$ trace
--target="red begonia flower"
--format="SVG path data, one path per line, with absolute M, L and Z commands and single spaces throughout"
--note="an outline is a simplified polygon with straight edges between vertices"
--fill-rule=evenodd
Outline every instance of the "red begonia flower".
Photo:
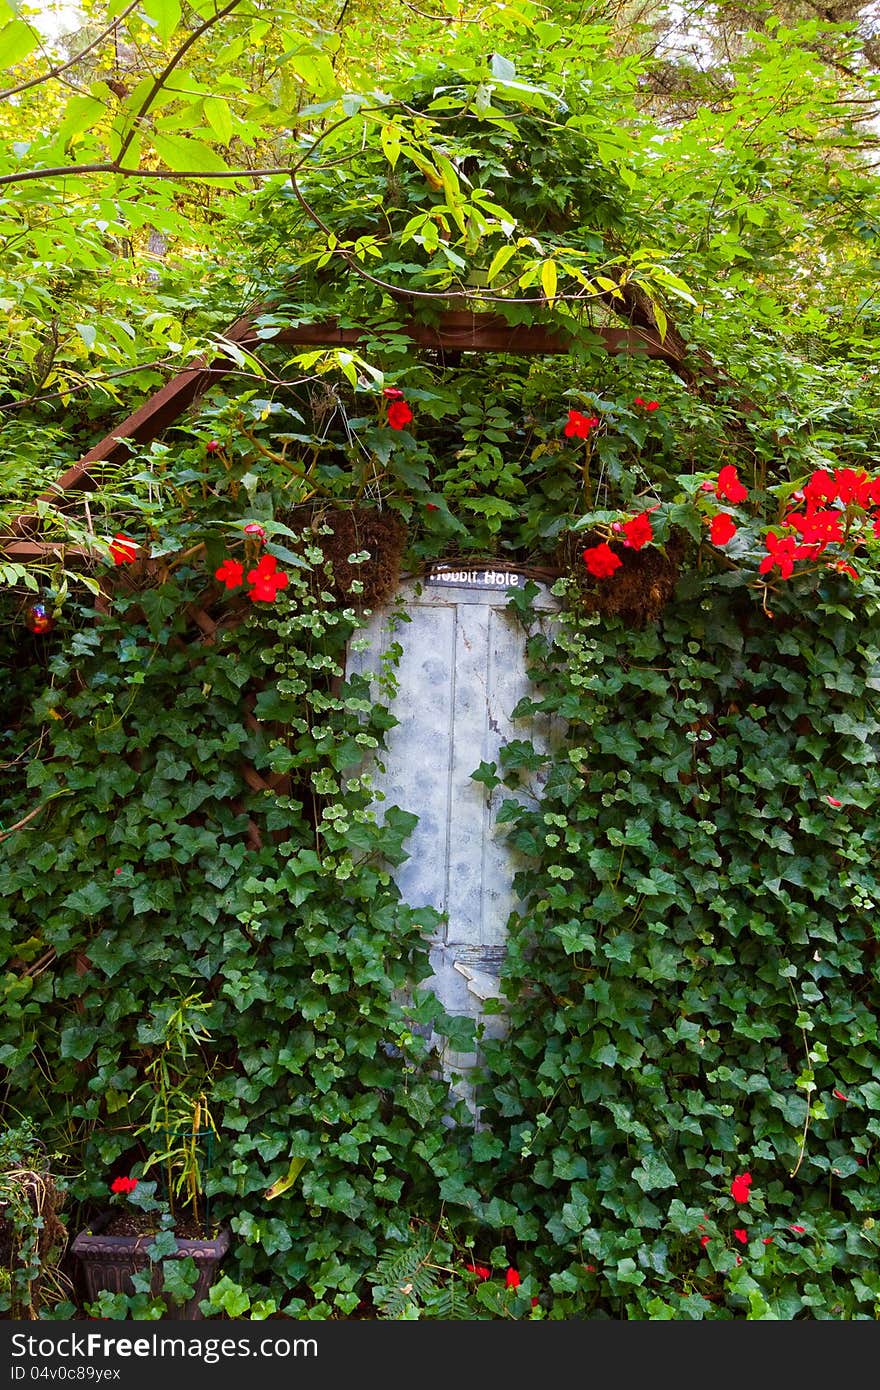
M 836 485 L 832 476 L 824 470 L 818 470 L 813 473 L 803 489 L 809 507 L 814 507 L 820 502 L 829 502 L 835 500 L 837 493 Z
M 587 438 L 591 429 L 599 423 L 598 417 L 588 417 L 576 410 L 570 408 L 567 422 L 563 430 L 564 435 L 568 437 Z
M 388 408 L 387 417 L 389 426 L 393 429 L 400 430 L 413 419 L 413 415 L 408 404 L 403 399 L 392 401 Z
M 264 555 L 260 559 L 256 568 L 249 571 L 247 577 L 248 581 L 252 586 L 248 596 L 251 601 L 260 601 L 273 602 L 277 596 L 277 590 L 286 587 L 288 583 L 288 575 L 282 571 L 277 571 L 277 563 L 275 557 L 271 555 Z
M 506 1287 L 515 1288 L 519 1286 L 521 1281 L 520 1276 L 517 1270 L 511 1267 L 507 1269 L 505 1284 L 506 1282 Z
M 848 1096 L 835 1088 L 832 1093 L 834 1097 L 845 1102 L 849 1101 L 848 1100 Z
M 805 1228 L 800 1225 L 790 1225 L 789 1228 L 792 1231 L 799 1234 L 805 1232 Z
M 700 1237 L 700 1242 L 701 1246 L 705 1247 L 709 1243 L 710 1239 L 709 1235 L 704 1235 Z
M 111 1183 L 111 1191 L 114 1193 L 119 1193 L 127 1195 L 131 1194 L 136 1188 L 138 1184 L 138 1179 L 120 1176 Z
M 216 439 L 209 440 L 205 446 L 207 454 L 213 454 L 219 452 L 221 445 Z
M 644 406 L 645 402 L 642 397 L 638 396 L 634 399 L 634 404 L 637 406 Z
M 708 480 L 704 480 L 700 485 L 700 490 L 706 492 L 715 492 L 715 484 Z
M 713 544 L 720 547 L 728 543 L 737 532 L 737 528 L 731 516 L 726 513 L 718 513 L 712 517 L 710 525 L 710 538 Z
M 229 591 L 241 586 L 244 581 L 244 567 L 240 562 L 227 558 L 215 572 L 215 578 L 221 581 Z
M 805 553 L 803 548 L 796 546 L 794 537 L 789 536 L 780 538 L 774 532 L 769 532 L 764 540 L 769 553 L 761 560 L 759 567 L 759 573 L 764 574 L 778 566 L 781 578 L 787 578 L 792 574 L 794 561 Z
M 738 1203 L 746 1203 L 749 1199 L 749 1191 L 752 1181 L 751 1174 L 747 1172 L 741 1175 L 735 1176 L 731 1184 L 730 1192 L 734 1200 Z
M 262 525 L 256 522 L 252 522 L 245 525 L 244 530 L 244 534 L 255 536 L 260 540 L 266 540 L 266 532 Z
M 646 404 L 645 409 L 651 413 L 659 408 L 659 404 L 656 400 L 652 400 Z
M 734 1228 L 733 1233 L 734 1237 L 743 1245 L 747 1244 L 748 1240 L 748 1234 L 746 1229 L 740 1228 Z
M 640 550 L 653 539 L 653 533 L 648 512 L 643 512 L 628 520 L 622 527 L 628 546 L 634 550 Z
M 619 556 L 605 543 L 601 543 L 593 547 L 586 549 L 581 553 L 588 572 L 595 577 L 600 578 L 610 577 L 622 563 Z
M 383 388 L 383 394 L 384 398 L 390 401 L 402 401 L 404 397 L 403 391 L 396 387 L 389 387 L 391 386 Z
M 838 808 L 842 806 L 842 801 L 829 795 L 824 798 L 830 806 Z
M 466 1264 L 464 1269 L 474 1274 L 481 1280 L 485 1280 L 489 1278 L 491 1273 L 490 1269 L 484 1266 L 476 1264 Z
M 748 496 L 747 490 L 738 477 L 737 469 L 732 465 L 725 465 L 719 472 L 715 490 L 717 498 L 722 498 L 734 504 L 744 502 Z
M 120 565 L 133 562 L 136 558 L 137 543 L 121 533 L 117 533 L 110 547 L 110 555 L 115 565 Z

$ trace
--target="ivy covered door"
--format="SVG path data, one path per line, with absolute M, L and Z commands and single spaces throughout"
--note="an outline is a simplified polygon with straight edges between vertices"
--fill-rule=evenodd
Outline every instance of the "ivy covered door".
M 446 918 L 431 946 L 432 987 L 449 1013 L 480 1018 L 484 999 L 497 991 L 499 971 L 504 957 L 507 919 L 516 905 L 512 877 L 523 862 L 507 844 L 503 828 L 496 824 L 497 808 L 510 793 L 501 787 L 492 792 L 471 777 L 481 764 L 496 761 L 501 743 L 520 738 L 544 748 L 552 732 L 537 719 L 512 722 L 509 716 L 522 697 L 535 691 L 525 676 L 525 630 L 507 608 L 507 583 L 524 579 L 498 570 L 447 571 L 447 577 L 403 585 L 397 604 L 404 620 L 392 610 L 377 613 L 359 638 L 369 644 L 363 652 L 357 639 L 349 656 L 349 670 L 364 673 L 381 669 L 381 656 L 396 642 L 403 649 L 396 672 L 398 689 L 391 699 L 381 690 L 375 696 L 388 704 L 399 723 L 387 736 L 388 748 L 373 776 L 386 801 L 376 803 L 379 818 L 386 803 L 417 814 L 419 822 L 406 844 L 410 856 L 394 873 L 404 899 L 413 906 L 431 905 Z M 446 1070 L 468 1069 L 475 1057 L 443 1050 Z M 543 587 L 533 606 L 552 612 L 556 602 Z M 487 1032 L 504 1026 L 498 1015 L 487 1016 Z

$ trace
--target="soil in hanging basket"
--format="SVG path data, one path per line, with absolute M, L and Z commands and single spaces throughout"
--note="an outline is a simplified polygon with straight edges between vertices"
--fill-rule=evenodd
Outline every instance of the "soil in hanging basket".
M 149 1267 L 150 1260 L 147 1249 L 155 1237 L 156 1231 L 139 1231 L 137 1219 L 128 1213 L 108 1212 L 98 1219 L 90 1230 L 78 1233 L 70 1249 L 79 1261 L 87 1302 L 95 1301 L 102 1291 L 132 1295 L 135 1291 L 131 1276 Z M 179 1246 L 170 1258 L 182 1259 L 191 1255 L 199 1272 L 194 1295 L 182 1307 L 169 1309 L 167 1316 L 174 1319 L 197 1320 L 203 1317 L 198 1304 L 206 1298 L 230 1243 L 229 1231 L 223 1229 L 210 1239 L 198 1238 L 183 1234 L 183 1222 L 174 1231 Z M 162 1260 L 155 1265 L 151 1289 L 154 1295 L 160 1295 L 162 1284 Z M 110 1234 L 121 1224 L 135 1227 L 125 1234 Z

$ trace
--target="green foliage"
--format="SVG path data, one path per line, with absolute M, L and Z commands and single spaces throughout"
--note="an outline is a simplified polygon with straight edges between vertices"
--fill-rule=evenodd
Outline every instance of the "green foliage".
M 199 572 L 182 569 L 165 595 L 159 588 L 145 604 L 117 595 L 108 613 L 85 609 L 54 650 L 50 685 L 33 707 L 43 737 L 32 749 L 21 805 L 70 790 L 9 839 L 2 867 L 5 977 L 2 1053 L 17 1103 L 58 1146 L 76 1154 L 79 1210 L 105 1202 L 112 1172 L 143 1174 L 157 1151 L 151 1142 L 165 1122 L 161 1098 L 202 1097 L 216 1126 L 213 1155 L 198 1171 L 214 1223 L 230 1224 L 236 1237 L 234 1273 L 258 1305 L 269 1287 L 297 1293 L 304 1316 L 323 1316 L 348 1304 L 358 1280 L 403 1220 L 401 1209 L 436 1204 L 438 1183 L 458 1162 L 443 1117 L 456 1115 L 417 1025 L 443 1016 L 418 986 L 428 972 L 424 934 L 437 914 L 401 903 L 388 866 L 400 862 L 412 818 L 390 806 L 378 825 L 361 763 L 367 750 L 381 746 L 389 720 L 362 677 L 344 681 L 341 658 L 357 619 L 320 601 L 320 587 L 297 571 L 278 605 L 220 627 L 215 643 L 193 643 L 186 606 L 204 584 Z M 259 791 L 244 788 L 241 764 L 253 767 Z M 280 1184 L 297 1162 L 295 1182 Z
M 520 704 L 523 719 L 536 709 L 565 719 L 565 739 L 546 765 L 543 798 L 536 809 L 510 799 L 501 811 L 513 843 L 540 860 L 518 882 L 528 906 L 511 920 L 505 988 L 511 1025 L 505 1042 L 487 1042 L 482 1115 L 497 1143 L 474 1211 L 517 1234 L 519 1266 L 554 1291 L 552 1317 L 876 1318 L 877 1103 L 879 1070 L 876 869 L 878 608 L 868 596 L 841 595 L 839 578 L 799 582 L 775 601 L 775 620 L 718 584 L 688 585 L 658 623 L 635 632 L 572 605 L 550 638 L 534 630 L 528 649 L 540 693 Z M 518 786 L 523 761 L 515 743 L 501 760 L 509 785 Z M 731 1180 L 746 1171 L 753 1177 L 747 1204 L 733 1202 Z
M 0 1132 L 0 1314 L 13 1318 L 34 1318 L 46 1315 L 53 1307 L 66 1302 L 67 1282 L 58 1267 L 64 1251 L 66 1232 L 58 1217 L 64 1198 L 65 1186 L 52 1171 L 52 1162 L 32 1120 L 26 1118 Z

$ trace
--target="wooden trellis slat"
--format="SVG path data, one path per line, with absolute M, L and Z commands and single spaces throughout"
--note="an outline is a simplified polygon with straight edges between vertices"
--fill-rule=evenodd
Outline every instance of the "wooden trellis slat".
M 641 328 L 588 328 L 573 336 L 538 325 L 511 326 L 499 315 L 451 311 L 443 314 L 436 326 L 409 322 L 396 331 L 408 336 L 415 346 L 450 354 L 468 351 L 507 353 L 513 355 L 557 355 L 569 353 L 579 343 L 595 341 L 610 355 L 644 356 L 665 361 L 674 370 L 682 365 L 678 357 L 656 334 Z M 191 404 L 234 369 L 235 361 L 219 347 L 215 357 L 206 357 L 172 379 L 86 453 L 41 496 L 41 501 L 56 502 L 59 494 L 76 489 L 87 492 L 98 486 L 101 465 L 120 461 L 131 453 L 127 440 L 139 446 L 149 442 L 176 421 Z M 335 319 L 320 323 L 283 328 L 269 341 L 302 347 L 354 347 L 366 338 L 382 336 L 367 328 L 342 328 Z M 259 337 L 259 309 L 237 320 L 222 336 L 227 341 L 250 351 L 259 348 L 265 340 Z M 23 514 L 12 526 L 18 536 L 35 527 L 36 517 Z M 33 554 L 17 551 L 17 559 L 38 558 L 42 552 Z M 13 559 L 8 542 L 1 551 Z

